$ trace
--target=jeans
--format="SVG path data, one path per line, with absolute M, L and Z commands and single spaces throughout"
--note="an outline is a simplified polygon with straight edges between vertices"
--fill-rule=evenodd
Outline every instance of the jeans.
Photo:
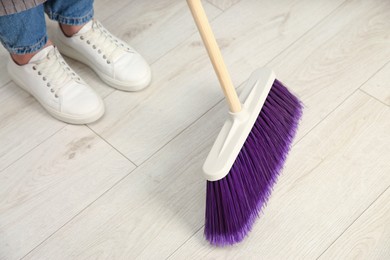
M 81 25 L 87 22 L 93 18 L 93 0 L 48 0 L 47 2 L 22 12 L 4 16 L 0 16 L 0 40 L 3 46 L 12 54 L 23 54 L 32 53 L 38 51 L 47 43 L 48 39 L 44 14 L 45 12 L 51 20 L 54 20 L 62 24 L 73 25 Z

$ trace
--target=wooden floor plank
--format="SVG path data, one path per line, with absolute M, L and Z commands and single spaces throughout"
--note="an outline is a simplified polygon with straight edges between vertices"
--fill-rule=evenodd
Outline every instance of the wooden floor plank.
M 105 119 L 89 126 L 93 129 L 138 165 L 142 163 L 221 99 L 221 93 L 215 76 L 203 46 L 198 35 L 195 35 L 166 55 L 153 65 L 154 77 L 151 87 L 139 93 L 131 93 L 115 92 L 106 99 L 107 109 Z M 336 8 L 343 1 L 315 2 L 309 0 L 293 1 L 282 1 L 272 5 L 269 1 L 247 0 L 239 3 L 228 10 L 212 23 L 228 63 L 231 68 L 233 80 L 237 86 L 244 81 L 255 68 L 263 65 L 272 59 L 282 50 L 294 42 L 315 24 Z M 302 21 L 302 15 L 307 19 Z M 237 20 L 243 21 L 237 24 Z
M 106 143 L 99 138 L 85 126 L 67 126 L 55 135 L 47 140 L 28 154 L 2 172 L 0 174 L 0 259 L 19 259 L 35 247 L 121 179 L 135 168 L 132 164 Z
M 269 256 L 276 253 L 280 256 L 311 254 L 315 255 L 338 236 L 356 215 L 373 200 L 384 187 L 390 183 L 388 158 L 389 154 L 389 140 L 386 135 L 390 122 L 390 111 L 387 107 L 362 93 L 357 93 L 317 129 L 295 147 L 265 214 L 256 226 L 249 239 L 241 246 L 215 251 L 202 239 L 202 230 L 192 239 L 174 256 L 178 259 L 192 259 L 234 256 L 239 257 Z M 164 258 L 174 251 L 178 245 L 202 227 L 204 219 L 205 182 L 200 175 L 201 165 L 219 129 L 219 125 L 225 120 L 225 107 L 223 102 L 203 118 L 170 143 L 155 156 L 136 170 L 129 176 L 28 256 L 27 259 L 49 259 L 61 252 L 62 258 L 105 258 L 128 259 L 132 258 L 149 259 Z M 280 240 L 284 246 L 280 248 Z
M 390 109 L 375 99 L 368 96 L 358 91 L 352 96 L 294 147 L 284 171 L 280 178 L 267 207 L 247 239 L 241 244 L 227 248 L 217 248 L 209 246 L 205 241 L 201 230 L 171 257 L 174 259 L 248 259 L 260 257 L 266 259 L 315 259 L 383 192 L 390 184 L 390 164 L 388 160 L 390 153 L 390 140 L 387 135 L 390 127 Z
M 362 90 L 381 101 L 385 104 L 389 106 L 390 106 L 390 62 L 383 68 L 361 88 Z
M 203 223 L 204 210 L 203 206 L 205 191 L 205 182 L 200 173 L 202 163 L 219 129 L 218 125 L 223 124 L 225 107 L 222 103 L 217 109 L 201 120 L 194 126 L 185 131 L 183 135 L 170 143 L 158 154 L 139 167 L 115 187 L 88 208 L 38 248 L 28 255 L 25 259 L 70 259 L 74 258 L 83 259 L 87 258 L 100 259 L 163 259 L 167 257 L 187 239 L 201 227 Z
M 240 85 L 255 68 L 267 64 L 275 69 L 278 75 L 306 104 L 303 121 L 298 134 L 300 141 L 296 144 L 265 212 L 248 239 L 244 243 L 231 248 L 217 249 L 210 247 L 201 236 L 204 217 L 205 183 L 200 174 L 201 166 L 227 114 L 225 103 L 220 103 L 208 112 L 222 97 L 205 52 L 197 34 L 180 43 L 196 30 L 184 1 L 117 1 L 111 9 L 109 0 L 99 0 L 98 14 L 106 15 L 107 27 L 128 41 L 153 61 L 154 82 L 150 88 L 139 93 L 114 92 L 99 81 L 93 73 L 78 63 L 70 61 L 106 100 L 107 112 L 103 119 L 90 127 L 109 142 L 115 149 L 98 138 L 86 127 L 67 126 L 50 118 L 36 102 L 12 83 L 0 88 L 0 216 L 0 259 L 18 259 L 51 234 L 55 233 L 25 258 L 30 259 L 82 259 L 86 258 L 125 259 L 159 259 L 171 256 L 175 259 L 224 258 L 315 259 L 356 220 L 390 184 L 389 144 L 390 113 L 381 96 L 384 92 L 367 91 L 366 86 L 386 81 L 385 72 L 379 71 L 390 59 L 390 2 L 383 0 L 351 0 L 339 7 L 343 0 L 320 1 L 300 0 L 244 0 L 230 7 L 212 23 L 235 84 Z M 95 199 L 135 167 L 114 150 L 120 151 L 141 166 L 92 204 Z M 385 244 L 377 242 L 365 252 L 371 256 Z M 217 16 L 221 11 L 206 3 L 208 14 Z M 65 223 L 87 206 L 85 210 L 61 228 Z M 363 85 L 362 89 L 374 98 L 357 89 Z M 179 44 L 172 52 L 166 52 Z M 376 255 L 382 257 L 385 250 Z M 203 114 L 202 118 L 192 125 Z
M 108 28 L 112 33 L 128 43 L 142 54 L 149 63 L 153 63 L 180 43 L 186 39 L 196 31 L 193 20 L 188 7 L 186 1 L 176 0 L 136 0 L 131 2 L 125 1 L 114 1 L 117 2 L 125 2 L 126 4 L 114 14 L 104 18 L 104 26 Z M 205 1 L 204 6 L 211 21 L 222 12 L 221 11 Z M 112 7 L 113 3 L 110 2 L 106 4 Z
M 276 71 L 277 77 L 299 94 L 304 101 L 307 109 L 302 124 L 302 130 L 299 134 L 298 140 L 306 134 L 311 128 L 322 120 L 354 91 L 364 84 L 367 80 L 388 62 L 390 58 L 390 22 L 388 18 L 390 14 L 390 2 L 381 0 L 367 1 L 358 1 L 347 1 L 331 16 L 292 46 L 269 65 Z
M 118 17 L 118 14 L 121 14 L 121 10 L 130 4 L 134 4 L 138 0 L 129 0 L 125 1 L 117 0 L 95 0 L 94 3 L 94 9 L 95 17 L 101 20 L 104 20 L 108 18 L 113 16 Z
M 390 259 L 390 188 L 388 188 L 386 192 L 379 197 L 379 199 L 360 217 L 353 224 L 321 257 L 320 259 Z
M 33 97 L 26 92 L 22 90 L 12 82 L 0 89 L 0 137 L 0 172 L 14 162 L 23 155 L 60 130 L 66 125 L 53 118 L 37 103 Z

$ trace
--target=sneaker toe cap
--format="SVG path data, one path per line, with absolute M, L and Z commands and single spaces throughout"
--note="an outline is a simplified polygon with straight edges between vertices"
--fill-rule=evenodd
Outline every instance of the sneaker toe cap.
M 104 105 L 102 99 L 89 87 L 81 84 L 77 86 L 71 92 L 66 95 L 62 95 L 62 112 L 78 118 L 84 118 L 93 117 L 98 114 L 101 114 L 104 109 Z
M 126 55 L 122 57 L 117 61 L 115 63 L 115 79 L 120 82 L 124 85 L 131 87 L 137 88 L 137 90 L 144 88 L 150 84 L 151 78 L 151 70 L 148 64 L 142 57 L 142 56 L 137 53 L 130 55 Z

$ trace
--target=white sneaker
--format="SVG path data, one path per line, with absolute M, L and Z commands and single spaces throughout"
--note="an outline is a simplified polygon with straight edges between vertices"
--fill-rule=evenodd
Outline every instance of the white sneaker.
M 58 25 L 53 39 L 62 54 L 66 55 L 87 65 L 107 84 L 115 88 L 126 91 L 137 91 L 149 86 L 151 79 L 151 71 L 149 66 L 142 56 L 133 49 L 127 44 L 114 36 L 110 33 L 96 20 L 91 20 L 82 27 L 80 31 L 71 37 L 66 37 Z
M 85 124 L 93 122 L 100 118 L 104 112 L 104 104 L 102 100 L 66 63 L 55 46 L 48 46 L 33 56 L 29 63 L 25 65 L 18 65 L 10 57 L 7 67 L 10 76 L 15 83 L 35 97 L 44 108 L 53 116 L 58 119 L 67 123 L 76 124 Z

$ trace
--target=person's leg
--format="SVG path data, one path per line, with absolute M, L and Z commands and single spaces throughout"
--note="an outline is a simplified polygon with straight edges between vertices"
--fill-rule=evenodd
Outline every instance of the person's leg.
M 68 37 L 70 37 L 76 33 L 89 21 L 93 18 L 94 13 L 93 4 L 93 0 L 50 0 L 45 3 L 45 11 L 50 19 L 54 20 L 58 22 L 64 34 Z
M 39 50 L 34 52 L 25 54 L 11 54 L 13 61 L 19 65 L 24 65 L 28 63 L 34 55 L 36 55 L 39 51 Z M 49 39 L 47 42 L 42 48 L 44 48 L 48 46 L 53 45 L 53 44 Z
M 52 46 L 47 36 L 43 4 L 36 7 L 16 14 L 0 17 L 0 39 L 3 45 L 11 54 L 8 59 L 7 70 L 10 77 L 17 85 L 35 97 L 40 104 L 54 117 L 68 123 L 77 124 L 84 124 L 94 122 L 104 114 L 104 103 L 94 90 L 87 85 L 68 65 L 59 52 L 56 46 Z
M 19 13 L 4 16 L 0 16 L 0 40 L 2 44 L 8 51 L 15 62 L 20 65 L 27 64 L 31 58 L 45 46 L 52 44 L 48 39 L 46 31 L 46 26 L 45 22 L 43 4 Z

